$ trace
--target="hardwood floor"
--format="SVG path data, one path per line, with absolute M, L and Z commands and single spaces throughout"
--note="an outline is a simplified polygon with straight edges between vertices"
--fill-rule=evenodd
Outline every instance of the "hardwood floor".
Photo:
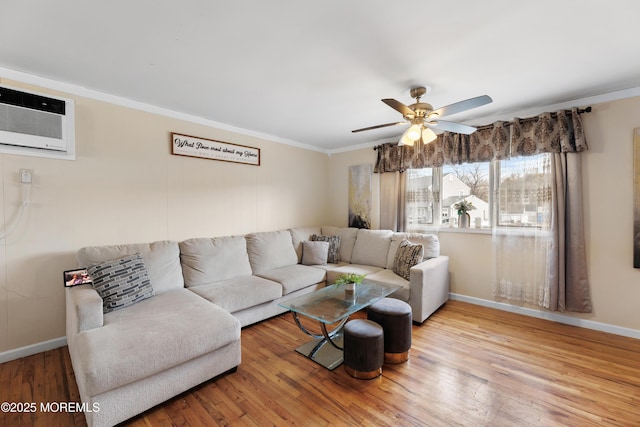
M 330 372 L 293 351 L 308 338 L 298 330 L 289 313 L 244 329 L 242 333 L 242 362 L 237 371 L 201 385 L 125 423 L 129 426 L 300 425 L 307 426 L 342 425 L 451 426 L 640 426 L 640 341 L 504 312 L 455 301 L 450 301 L 421 326 L 413 325 L 413 342 L 410 360 L 405 364 L 384 366 L 382 376 L 372 380 L 357 380 L 348 376 L 341 366 Z M 0 365 L 0 402 L 66 402 L 79 400 L 67 349 L 64 347 Z M 0 413 L 2 426 L 84 426 L 83 414 L 37 412 L 33 413 Z

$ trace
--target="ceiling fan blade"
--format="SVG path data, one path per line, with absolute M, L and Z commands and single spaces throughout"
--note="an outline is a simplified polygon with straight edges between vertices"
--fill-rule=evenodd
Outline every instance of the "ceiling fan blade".
M 488 104 L 492 102 L 492 98 L 486 95 L 483 95 L 455 103 L 436 109 L 429 113 L 429 117 L 437 115 L 439 117 L 451 115 L 482 106 Z
M 392 122 L 394 123 L 390 123 L 373 126 L 354 130 L 352 130 L 352 133 L 361 132 L 361 131 L 365 131 L 387 127 L 391 126 L 409 124 L 406 122 Z
M 404 116 L 408 116 L 412 118 L 415 117 L 415 112 L 407 106 L 400 102 L 394 99 L 382 99 L 382 101 L 386 104 L 399 112 Z
M 468 135 L 474 133 L 477 129 L 474 127 L 458 123 L 440 120 L 433 121 L 424 123 L 429 127 L 436 128 L 434 129 L 438 130 L 453 132 Z

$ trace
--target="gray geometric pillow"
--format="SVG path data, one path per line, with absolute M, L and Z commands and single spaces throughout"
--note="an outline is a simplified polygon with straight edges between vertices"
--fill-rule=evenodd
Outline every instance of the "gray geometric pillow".
M 329 249 L 327 261 L 329 263 L 340 263 L 340 253 L 339 251 L 340 247 L 341 239 L 339 235 L 331 236 L 319 235 L 313 234 L 310 239 L 312 241 L 320 241 L 329 242 Z
M 410 268 L 423 261 L 424 247 L 420 244 L 415 244 L 411 243 L 407 240 L 403 240 L 400 244 L 395 256 L 393 267 L 393 272 L 410 281 Z
M 150 282 L 145 264 L 140 253 L 109 261 L 100 264 L 88 267 L 87 271 L 93 282 L 93 286 L 103 300 L 103 313 L 107 313 L 122 308 L 132 305 L 140 301 L 153 296 L 153 288 Z

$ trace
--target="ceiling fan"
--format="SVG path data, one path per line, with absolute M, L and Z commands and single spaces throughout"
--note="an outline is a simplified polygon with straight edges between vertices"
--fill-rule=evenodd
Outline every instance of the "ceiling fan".
M 458 113 L 490 103 L 492 99 L 486 95 L 475 97 L 445 106 L 434 110 L 430 104 L 420 102 L 421 97 L 427 92 L 426 87 L 415 87 L 410 90 L 411 97 L 415 99 L 415 103 L 408 106 L 394 99 L 381 99 L 384 103 L 401 113 L 406 121 L 389 123 L 353 130 L 354 133 L 364 131 L 399 125 L 411 125 L 403 134 L 398 145 L 412 145 L 417 141 L 428 143 L 436 139 L 436 135 L 432 128 L 463 134 L 472 134 L 476 129 L 475 127 L 448 121 L 440 120 L 441 117 Z

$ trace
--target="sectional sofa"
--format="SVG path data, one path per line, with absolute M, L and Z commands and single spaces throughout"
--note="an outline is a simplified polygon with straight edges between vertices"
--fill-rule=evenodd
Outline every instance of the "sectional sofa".
M 411 304 L 414 322 L 423 322 L 449 298 L 448 257 L 440 255 L 438 238 L 433 235 L 397 233 L 386 230 L 364 230 L 323 226 L 255 233 L 239 236 L 188 239 L 180 242 L 164 241 L 152 243 L 89 247 L 78 250 L 78 266 L 98 269 L 124 258 L 138 257 L 152 292 L 122 308 L 110 311 L 93 285 L 81 285 L 66 289 L 67 339 L 71 359 L 87 422 L 90 427 L 115 425 L 207 380 L 236 369 L 241 361 L 241 328 L 284 312 L 279 302 L 317 289 L 333 282 L 340 273 L 351 272 L 367 275 L 367 280 L 398 284 L 402 288 L 392 295 Z M 424 260 L 411 268 L 409 281 L 393 272 L 395 256 L 403 240 L 421 244 L 424 250 Z M 310 265 L 302 248 L 311 248 L 309 241 L 331 241 L 336 251 L 331 262 Z

